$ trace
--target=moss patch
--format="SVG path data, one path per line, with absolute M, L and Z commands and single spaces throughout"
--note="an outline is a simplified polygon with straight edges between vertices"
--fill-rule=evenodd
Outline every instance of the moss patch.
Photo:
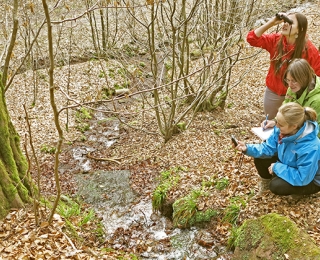
M 305 233 L 299 229 L 293 221 L 286 217 L 273 213 L 261 217 L 255 220 L 247 220 L 237 231 L 235 235 L 236 237 L 234 241 L 235 251 L 234 255 L 235 259 L 266 259 L 271 260 L 275 259 L 279 260 L 292 259 L 320 259 L 320 248 L 317 247 L 312 239 Z

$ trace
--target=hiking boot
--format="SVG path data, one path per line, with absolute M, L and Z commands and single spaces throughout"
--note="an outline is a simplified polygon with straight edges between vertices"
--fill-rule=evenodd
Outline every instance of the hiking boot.
M 259 189 L 259 191 L 250 199 L 254 199 L 258 197 L 259 197 L 265 193 L 265 192 L 270 190 L 269 185 L 271 181 L 271 179 L 266 179 L 260 178 Z
M 272 179 L 265 179 L 261 178 L 260 180 L 259 187 L 259 193 L 258 191 L 257 195 L 261 195 L 265 192 L 271 189 L 269 187 L 271 180 Z

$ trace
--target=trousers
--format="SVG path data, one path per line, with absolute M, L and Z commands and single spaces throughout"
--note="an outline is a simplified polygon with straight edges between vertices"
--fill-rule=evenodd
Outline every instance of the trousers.
M 303 195 L 308 195 L 316 193 L 320 191 L 320 186 L 316 185 L 313 181 L 307 185 L 303 186 L 294 186 L 289 183 L 281 178 L 270 174 L 268 170 L 268 167 L 272 164 L 270 163 L 274 163 L 278 161 L 278 157 L 276 156 L 272 156 L 274 157 L 264 159 L 256 158 L 254 158 L 254 163 L 260 177 L 264 179 L 271 179 L 271 181 L 269 187 L 271 192 L 277 195 L 290 195 L 294 194 Z
M 264 104 L 264 113 L 269 116 L 269 119 L 273 119 L 275 118 L 278 111 L 278 109 L 282 104 L 282 103 L 284 100 L 285 96 L 280 96 L 275 93 L 272 91 L 267 87 L 266 87 L 264 95 L 263 106 Z

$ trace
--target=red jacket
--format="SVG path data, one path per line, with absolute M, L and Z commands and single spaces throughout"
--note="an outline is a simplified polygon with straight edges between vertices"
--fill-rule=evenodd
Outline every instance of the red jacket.
M 275 74 L 275 69 L 274 65 L 270 62 L 270 67 L 266 79 L 266 86 L 275 93 L 279 95 L 285 95 L 287 90 L 282 81 L 283 76 L 288 64 L 285 60 L 289 61 L 294 49 L 295 45 L 288 44 L 285 37 L 282 37 L 283 41 L 284 51 L 285 54 L 282 59 L 284 61 L 283 66 L 281 66 L 279 74 Z M 257 37 L 253 30 L 248 33 L 247 37 L 247 41 L 250 45 L 255 47 L 259 47 L 266 50 L 270 53 L 270 61 L 276 56 L 276 50 L 278 41 L 282 38 L 280 33 L 267 34 L 263 34 L 261 37 Z M 317 48 L 313 44 L 309 39 L 306 44 L 306 47 L 302 54 L 302 58 L 306 59 L 314 70 L 317 75 L 320 76 L 320 54 Z

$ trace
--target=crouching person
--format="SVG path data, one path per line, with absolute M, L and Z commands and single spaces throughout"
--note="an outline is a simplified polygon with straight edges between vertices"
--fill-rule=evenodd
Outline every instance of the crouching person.
M 316 193 L 320 190 L 320 141 L 317 136 L 319 129 L 317 121 L 317 115 L 314 109 L 308 107 L 304 108 L 297 103 L 290 102 L 283 105 L 278 109 L 277 117 L 277 123 L 271 136 L 264 142 L 260 144 L 249 144 L 239 141 L 236 149 L 251 157 L 265 159 L 261 160 L 261 165 L 256 164 L 256 168 L 261 178 L 262 185 L 259 192 L 269 189 L 275 194 L 280 195 L 306 195 Z

